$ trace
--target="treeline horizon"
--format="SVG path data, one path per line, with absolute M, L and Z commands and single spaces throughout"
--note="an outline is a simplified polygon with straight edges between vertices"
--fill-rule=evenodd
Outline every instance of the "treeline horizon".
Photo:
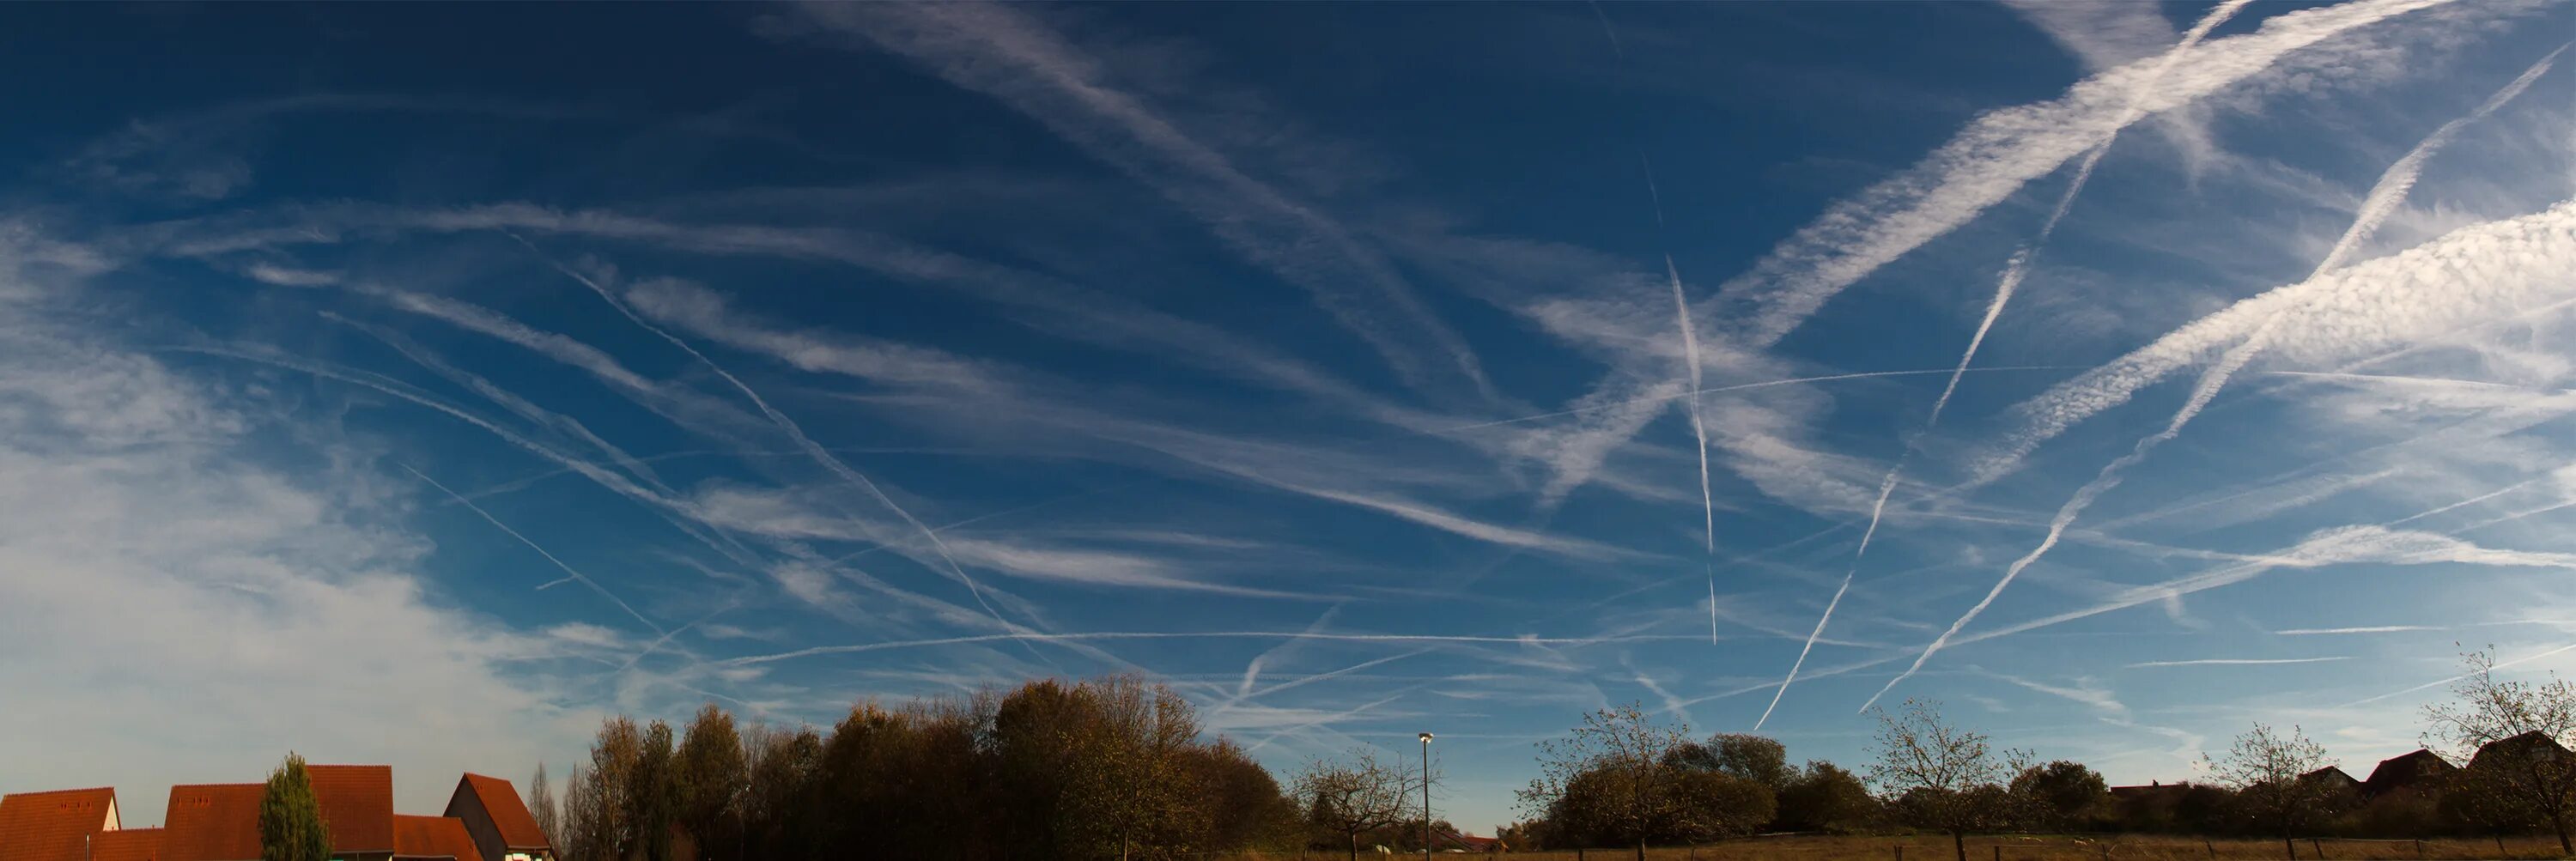
M 889 858 L 1173 858 L 1243 851 L 1359 853 L 1376 845 L 1419 852 L 1426 832 L 1420 793 L 1440 776 L 1367 746 L 1310 760 L 1288 775 L 1274 775 L 1229 738 L 1207 736 L 1193 704 L 1166 686 L 1123 675 L 882 704 L 864 700 L 830 728 L 742 724 L 711 703 L 682 728 L 610 717 L 558 803 L 539 768 L 530 807 L 564 861 L 644 861 L 844 858 L 856 846 Z M 2294 839 L 2314 837 L 2437 838 L 2553 834 L 2568 853 L 2576 792 L 2576 687 L 2495 679 L 2491 657 L 2473 652 L 2452 701 L 2426 707 L 2425 744 L 2477 755 L 2366 799 L 2356 785 L 2321 772 L 2334 762 L 2299 729 L 2254 724 L 2224 752 L 2205 755 L 2205 779 L 2115 798 L 2100 773 L 2074 760 L 2039 761 L 2025 751 L 1997 750 L 1985 734 L 1953 724 L 1928 700 L 1881 712 L 1870 761 L 1853 770 L 1819 758 L 1794 766 L 1778 740 L 1723 732 L 1703 738 L 1632 705 L 1594 711 L 1564 738 L 1540 744 L 1539 777 L 1517 795 L 1523 819 L 1498 829 L 1509 849 L 1629 849 L 1702 843 L 1775 832 L 1949 834 L 1961 861 L 1967 835 L 2016 832 L 2107 832 L 2277 838 L 2295 859 Z M 1428 823 L 1435 849 L 1451 849 L 1457 830 L 1439 820 Z

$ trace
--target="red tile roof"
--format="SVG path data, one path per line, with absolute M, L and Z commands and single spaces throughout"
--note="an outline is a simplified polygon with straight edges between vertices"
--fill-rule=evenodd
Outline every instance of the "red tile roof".
M 164 830 L 159 828 L 127 829 L 104 832 L 93 838 L 88 861 L 162 861 Z
M 308 765 L 307 769 L 323 818 L 328 826 L 334 853 L 392 852 L 396 847 L 394 837 L 391 768 L 384 765 Z
M 162 861 L 259 861 L 261 846 L 257 824 L 258 810 L 265 788 L 263 783 L 192 785 L 173 786 L 170 795 L 161 847 Z
M 498 831 L 506 849 L 551 849 L 551 844 L 533 818 L 510 782 L 504 779 L 468 773 L 463 776 L 456 795 L 456 801 L 471 796 L 484 809 Z M 455 800 L 449 805 L 453 813 Z
M 87 836 L 103 832 L 115 810 L 115 796 L 112 787 L 0 795 L 0 861 L 82 861 Z
M 459 861 L 479 861 L 480 854 L 462 820 L 445 817 L 394 815 L 393 822 L 397 858 L 453 858 Z

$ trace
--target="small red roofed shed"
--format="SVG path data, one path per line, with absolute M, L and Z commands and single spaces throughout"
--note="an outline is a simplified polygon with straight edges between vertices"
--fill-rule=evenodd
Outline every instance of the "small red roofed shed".
M 93 838 L 88 861 L 162 861 L 163 828 L 123 829 L 100 833 Z
M 397 815 L 393 817 L 396 848 L 394 858 L 407 860 L 453 859 L 457 861 L 479 861 L 481 854 L 461 820 L 447 817 Z

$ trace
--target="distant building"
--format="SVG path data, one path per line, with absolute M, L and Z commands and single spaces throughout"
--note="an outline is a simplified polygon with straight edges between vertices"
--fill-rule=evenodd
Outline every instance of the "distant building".
M 112 787 L 13 794 L 0 797 L 0 861 L 84 861 L 94 836 L 119 829 L 118 809 Z
M 552 861 L 554 855 L 549 839 L 538 826 L 510 782 L 504 779 L 468 773 L 460 780 L 445 812 L 445 816 L 461 820 L 481 852 L 481 861 Z
M 2362 795 L 2367 798 L 2376 798 L 2401 789 L 2422 789 L 2455 772 L 2457 768 L 2429 749 L 2418 750 L 2381 761 L 2362 784 Z
M 2340 794 L 2359 795 L 2363 783 L 2335 766 L 2327 766 L 2301 775 L 2297 778 L 2301 783 L 2320 784 L 2326 787 L 2328 791 Z
M 2467 767 L 2475 769 L 2481 761 L 2491 761 L 2497 757 L 2512 758 L 2532 756 L 2544 759 L 2570 755 L 2568 749 L 2546 734 L 2535 730 L 2487 743 L 2480 747 L 2472 757 Z
M 259 861 L 262 850 L 257 824 L 258 809 L 265 789 L 263 783 L 184 785 L 172 787 L 163 826 L 162 861 Z

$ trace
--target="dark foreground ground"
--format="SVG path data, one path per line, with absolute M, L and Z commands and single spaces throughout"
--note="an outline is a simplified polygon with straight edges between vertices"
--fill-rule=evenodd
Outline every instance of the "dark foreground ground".
M 2277 861 L 2286 857 L 2280 840 L 2203 839 L 2149 835 L 2006 835 L 1969 838 L 1967 846 L 1969 861 L 2212 861 Z M 1903 861 L 1955 861 L 1948 836 L 1830 836 L 1802 836 L 1744 839 L 1700 846 L 1649 849 L 1648 861 L 1896 861 L 1901 846 Z M 2302 840 L 2297 843 L 2298 859 L 2342 859 L 2346 861 L 2410 861 L 2414 859 L 2555 859 L 2564 857 L 2553 837 L 2506 838 L 2501 852 L 2494 840 L 2439 839 L 2422 841 Z M 1508 856 L 1521 861 L 1623 861 L 1634 858 L 1632 850 L 1514 852 Z M 1237 855 L 1239 861 L 1325 861 L 1347 857 L 1340 853 Z M 1364 850 L 1362 859 L 1385 857 Z M 1469 857 L 1453 854 L 1435 857 Z

